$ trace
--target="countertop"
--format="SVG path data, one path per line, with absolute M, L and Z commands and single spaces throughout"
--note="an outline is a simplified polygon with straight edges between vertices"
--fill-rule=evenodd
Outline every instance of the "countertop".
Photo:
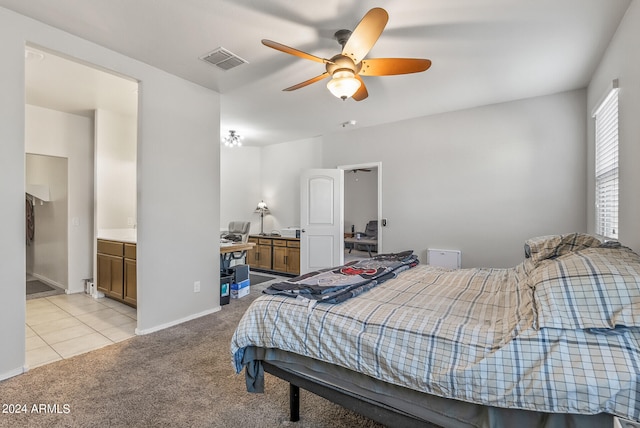
M 109 240 L 130 243 L 137 243 L 137 229 L 129 228 L 124 229 L 104 229 L 98 230 L 97 239 Z

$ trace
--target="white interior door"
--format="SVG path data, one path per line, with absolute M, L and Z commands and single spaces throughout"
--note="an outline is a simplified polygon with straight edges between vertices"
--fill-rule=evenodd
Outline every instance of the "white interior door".
M 302 274 L 324 268 L 342 265 L 344 261 L 343 242 L 344 226 L 343 211 L 344 171 L 340 169 L 312 169 L 304 171 L 301 176 L 301 235 L 300 270 Z

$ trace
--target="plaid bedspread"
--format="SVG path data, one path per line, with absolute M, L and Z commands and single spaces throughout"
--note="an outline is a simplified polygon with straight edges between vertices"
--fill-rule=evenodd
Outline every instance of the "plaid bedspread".
M 451 271 L 436 267 L 418 266 L 354 298 L 337 305 L 317 305 L 311 309 L 303 302 L 282 296 L 263 296 L 254 301 L 237 327 L 231 345 L 236 371 L 241 372 L 244 347 L 277 348 L 342 366 L 383 381 L 432 394 L 485 405 L 548 412 L 592 414 L 606 412 L 634 420 L 640 420 L 640 333 L 633 328 L 623 334 L 597 335 L 581 329 L 536 328 L 534 289 L 528 283 L 529 265 L 525 263 L 510 269 L 467 269 Z

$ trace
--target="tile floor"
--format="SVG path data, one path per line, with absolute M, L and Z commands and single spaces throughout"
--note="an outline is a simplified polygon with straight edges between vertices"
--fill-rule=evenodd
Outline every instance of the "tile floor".
M 26 357 L 28 368 L 33 368 L 100 348 L 135 336 L 137 313 L 135 309 L 108 298 L 95 299 L 84 293 L 76 294 L 61 294 L 28 299 L 26 303 Z M 367 252 L 354 250 L 351 255 L 345 250 L 345 262 L 369 257 Z
M 108 298 L 95 299 L 83 293 L 69 295 L 65 294 L 26 300 L 26 359 L 28 367 L 32 368 L 77 355 L 109 345 L 135 336 L 136 320 L 137 313 L 135 309 Z

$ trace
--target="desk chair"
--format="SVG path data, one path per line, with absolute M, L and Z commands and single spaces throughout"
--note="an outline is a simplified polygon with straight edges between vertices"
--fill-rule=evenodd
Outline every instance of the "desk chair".
M 365 229 L 363 233 L 361 233 L 361 238 L 369 240 L 377 240 L 378 234 L 378 220 L 370 220 L 366 225 Z M 367 247 L 367 250 L 377 252 L 377 245 L 372 245 Z
M 251 223 L 246 221 L 230 221 L 227 231 L 221 234 L 221 238 L 225 238 L 234 241 L 239 238 L 240 238 L 237 242 L 247 243 L 248 241 L 249 232 Z
M 244 243 L 248 242 L 248 239 L 250 227 L 250 222 L 244 221 L 230 221 L 227 231 L 221 233 L 220 238 L 240 243 Z M 239 252 L 230 253 L 223 255 L 221 253 L 221 269 L 226 271 L 230 266 L 231 260 L 241 260 L 240 263 L 244 262 L 246 255 L 246 251 L 241 251 Z

